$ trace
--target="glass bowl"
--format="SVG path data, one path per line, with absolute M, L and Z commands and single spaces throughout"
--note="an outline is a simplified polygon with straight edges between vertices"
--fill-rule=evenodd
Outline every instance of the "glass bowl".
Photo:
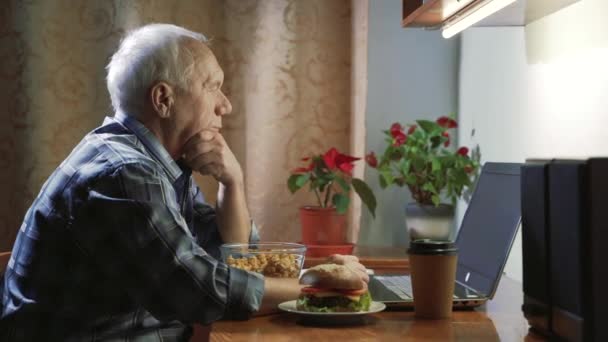
M 234 243 L 224 244 L 220 246 L 223 261 L 230 266 L 262 274 L 267 277 L 290 278 L 298 278 L 304 263 L 306 248 L 304 245 L 295 243 L 271 242 L 249 244 L 243 243 Z

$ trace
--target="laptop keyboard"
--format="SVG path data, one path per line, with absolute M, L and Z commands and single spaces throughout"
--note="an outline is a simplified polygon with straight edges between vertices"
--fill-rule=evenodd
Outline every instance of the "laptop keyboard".
M 375 278 L 387 288 L 398 296 L 402 299 L 412 299 L 412 293 L 411 278 L 407 275 L 402 276 L 375 276 Z
M 413 297 L 412 293 L 413 293 L 412 289 L 411 278 L 409 275 L 403 275 L 401 276 L 375 276 L 375 280 L 376 279 L 388 289 L 396 295 L 402 299 L 410 299 Z M 478 295 L 467 295 L 466 298 L 478 298 Z M 453 293 L 453 298 L 456 299 L 460 297 Z

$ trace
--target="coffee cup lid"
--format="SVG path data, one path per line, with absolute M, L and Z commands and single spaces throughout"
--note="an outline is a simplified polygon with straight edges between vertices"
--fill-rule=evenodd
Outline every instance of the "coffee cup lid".
M 442 240 L 422 239 L 418 239 L 420 240 L 415 240 L 410 243 L 410 247 L 408 250 L 408 254 L 429 255 L 456 255 L 458 251 L 455 243 L 451 241 Z

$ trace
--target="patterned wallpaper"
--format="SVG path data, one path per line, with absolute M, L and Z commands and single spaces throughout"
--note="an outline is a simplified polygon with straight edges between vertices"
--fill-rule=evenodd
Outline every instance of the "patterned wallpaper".
M 245 170 L 248 201 L 252 216 L 257 222 L 264 240 L 298 241 L 299 237 L 298 207 L 313 200 L 305 192 L 292 197 L 284 183 L 302 156 L 323 151 L 332 146 L 347 151 L 359 143 L 351 141 L 354 129 L 361 131 L 362 122 L 353 123 L 350 115 L 353 98 L 364 96 L 351 82 L 354 59 L 353 53 L 365 54 L 366 23 L 352 19 L 353 8 L 367 12 L 367 0 L 214 0 L 171 1 L 163 0 L 133 1 L 9 0 L 0 7 L 0 99 L 5 105 L 0 110 L 0 188 L 4 190 L 0 202 L 0 251 L 10 249 L 25 212 L 48 176 L 86 133 L 100 124 L 105 116 L 112 113 L 105 85 L 105 66 L 125 31 L 150 22 L 174 23 L 205 34 L 212 39 L 212 48 L 226 73 L 225 90 L 233 105 L 233 114 L 225 118 L 223 133 Z M 196 177 L 208 199 L 214 200 L 217 186 L 207 177 Z M 352 49 L 353 34 L 357 35 L 359 49 Z

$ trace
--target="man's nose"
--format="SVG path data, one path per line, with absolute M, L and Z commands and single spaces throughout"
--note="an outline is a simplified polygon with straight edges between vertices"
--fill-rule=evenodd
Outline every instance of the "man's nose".
M 230 102 L 223 92 L 221 92 L 221 99 L 216 109 L 216 114 L 220 116 L 228 114 L 230 114 L 232 110 L 232 106 Z

